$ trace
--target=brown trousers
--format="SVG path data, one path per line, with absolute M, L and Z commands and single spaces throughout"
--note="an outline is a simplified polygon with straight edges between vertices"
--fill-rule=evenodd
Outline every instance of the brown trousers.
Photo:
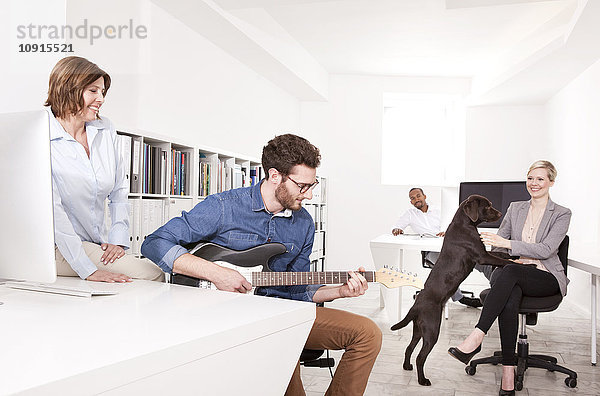
M 103 264 L 100 260 L 104 252 L 98 244 L 84 241 L 82 245 L 86 254 L 99 270 L 100 269 L 115 273 L 121 273 L 135 279 L 144 279 L 163 282 L 165 278 L 162 270 L 148 259 L 140 259 L 127 254 L 111 263 Z M 61 254 L 57 246 L 55 248 L 55 258 L 57 269 L 57 274 L 61 276 L 78 276 Z
M 382 334 L 378 326 L 368 318 L 345 311 L 321 307 L 316 307 L 316 318 L 305 345 L 305 349 L 313 349 L 346 350 L 337 366 L 335 374 L 325 395 L 338 395 L 342 396 L 363 395 L 373 366 L 381 348 Z M 300 367 L 298 363 L 286 392 L 285 396 L 305 396 L 300 374 Z

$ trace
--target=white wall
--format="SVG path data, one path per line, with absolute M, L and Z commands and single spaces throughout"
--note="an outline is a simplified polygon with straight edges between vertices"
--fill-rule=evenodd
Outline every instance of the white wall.
M 0 113 L 40 110 L 47 97 L 48 81 L 48 76 L 53 66 L 63 56 L 59 54 L 45 53 L 19 53 L 19 44 L 32 43 L 40 43 L 35 40 L 17 39 L 17 26 L 22 25 L 26 26 L 33 23 L 50 25 L 54 24 L 61 25 L 65 23 L 66 0 L 53 0 L 49 1 L 35 0 L 27 3 L 14 0 L 2 3 L 2 12 L 0 12 L 0 51 L 2 58 L 0 65 L 0 85 L 2 89 L 0 97 Z
M 301 132 L 322 150 L 323 162 L 321 172 L 328 177 L 328 239 L 327 264 L 329 269 L 354 269 L 360 266 L 373 268 L 369 247 L 369 241 L 380 234 L 388 232 L 398 216 L 409 206 L 408 191 L 412 186 L 390 186 L 381 184 L 381 142 L 383 93 L 388 92 L 417 92 L 463 94 L 468 91 L 469 83 L 467 79 L 376 77 L 349 75 L 331 75 L 328 103 L 306 102 L 301 103 Z M 402 151 L 415 148 L 398 147 L 398 172 L 418 172 L 418 164 L 402 163 Z M 441 200 L 441 191 L 439 187 L 425 187 L 430 202 L 439 205 Z
M 202 144 L 259 158 L 265 142 L 277 134 L 299 131 L 299 116 L 300 108 L 298 100 L 212 44 L 159 7 L 147 0 L 123 3 L 117 0 L 110 0 L 100 3 L 89 0 L 54 0 L 46 2 L 40 0 L 35 13 L 27 14 L 29 8 L 16 1 L 10 1 L 8 12 L 0 15 L 3 37 L 0 41 L 0 51 L 9 55 L 8 62 L 0 62 L 0 81 L 6 94 L 0 98 L 0 112 L 27 111 L 41 108 L 46 96 L 50 71 L 58 60 L 67 55 L 83 56 L 96 63 L 111 75 L 112 83 L 101 113 L 109 118 L 121 129 L 137 128 L 194 144 Z M 92 44 L 86 39 L 71 40 L 75 54 L 16 54 L 16 24 L 38 23 L 52 25 L 81 25 L 86 18 L 89 24 L 103 26 L 128 24 L 131 18 L 135 25 L 146 25 L 148 33 L 146 39 L 101 39 Z
M 299 101 L 212 44 L 157 6 L 152 5 L 150 12 L 151 17 L 150 60 L 151 68 L 140 76 L 138 120 L 136 127 L 206 145 L 260 158 L 262 148 L 269 139 L 284 132 L 299 132 Z
M 545 127 L 544 106 L 540 105 L 530 105 L 528 106 L 484 106 L 468 108 L 466 114 L 466 147 L 465 172 L 466 180 L 472 181 L 507 180 L 524 180 L 528 168 L 535 160 L 542 159 L 555 160 L 548 157 L 548 139 Z
M 600 115 L 597 110 L 600 106 L 600 93 L 596 88 L 600 83 L 600 62 L 597 62 L 544 105 L 514 106 L 486 106 L 469 108 L 467 112 L 466 180 L 522 180 L 530 164 L 537 159 L 547 159 L 554 163 L 558 170 L 558 176 L 555 185 L 551 190 L 551 196 L 554 201 L 571 209 L 573 214 L 569 232 L 573 244 L 599 244 L 600 212 L 596 198 L 600 193 L 598 184 L 591 181 L 600 170 L 600 161 L 598 154 L 600 147 L 599 133 Z M 573 269 L 568 273 L 571 281 L 567 298 L 584 311 L 589 311 L 589 275 Z
M 600 170 L 600 111 L 600 90 L 600 61 L 598 61 L 551 99 L 545 107 L 549 145 L 549 150 L 556 159 L 558 177 L 552 192 L 553 199 L 570 208 L 573 213 L 569 232 L 573 244 L 590 244 L 598 247 L 600 243 L 600 208 L 599 203 L 600 185 L 596 180 Z M 567 298 L 589 312 L 590 308 L 589 294 L 590 284 L 589 275 L 573 269 L 568 273 L 571 281 Z

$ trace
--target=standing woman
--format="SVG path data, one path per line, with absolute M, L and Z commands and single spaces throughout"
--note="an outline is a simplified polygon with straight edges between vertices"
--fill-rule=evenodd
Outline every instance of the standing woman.
M 481 240 L 496 250 L 503 250 L 514 256 L 520 257 L 515 264 L 496 269 L 491 277 L 491 289 L 484 303 L 480 317 L 475 329 L 458 347 L 448 349 L 451 355 L 466 364 L 480 349 L 483 338 L 497 317 L 501 340 L 503 373 L 499 395 L 514 395 L 514 381 L 515 351 L 518 328 L 518 311 L 522 296 L 543 297 L 560 293 L 565 297 L 568 281 L 563 266 L 557 255 L 559 245 L 566 235 L 571 217 L 571 210 L 554 203 L 549 197 L 549 188 L 553 186 L 557 173 L 555 168 L 550 162 L 541 160 L 533 163 L 528 171 L 526 185 L 531 198 L 529 201 L 513 202 L 509 207 L 497 234 L 481 232 Z
M 107 118 L 98 115 L 111 81 L 110 76 L 96 65 L 83 58 L 72 56 L 59 61 L 50 74 L 48 96 L 45 105 L 49 115 L 54 209 L 55 255 L 58 275 L 75 276 L 92 281 L 115 282 L 126 282 L 134 278 L 156 280 L 164 280 L 163 272 L 150 261 L 138 259 L 130 255 L 125 255 L 124 249 L 129 248 L 128 183 L 125 177 L 125 167 L 118 148 L 115 128 Z M 108 231 L 104 222 L 104 201 L 108 197 L 112 225 Z

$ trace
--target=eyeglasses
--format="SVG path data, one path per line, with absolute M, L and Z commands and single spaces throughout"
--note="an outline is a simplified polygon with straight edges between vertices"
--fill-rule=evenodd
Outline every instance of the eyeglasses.
M 291 177 L 287 176 L 286 177 L 299 187 L 300 191 L 300 193 L 304 193 L 311 189 L 313 189 L 318 183 L 319 185 L 319 180 L 317 180 L 313 183 L 311 184 L 303 183 L 299 183 L 293 180 Z

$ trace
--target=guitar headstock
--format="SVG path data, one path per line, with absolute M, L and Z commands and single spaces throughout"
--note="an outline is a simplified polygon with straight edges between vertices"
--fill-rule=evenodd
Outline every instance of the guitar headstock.
M 404 270 L 399 271 L 394 269 L 388 268 L 382 268 L 375 272 L 375 280 L 388 288 L 395 288 L 405 286 L 411 286 L 415 287 L 422 290 L 424 286 L 422 280 L 419 279 L 416 274 L 404 271 Z

